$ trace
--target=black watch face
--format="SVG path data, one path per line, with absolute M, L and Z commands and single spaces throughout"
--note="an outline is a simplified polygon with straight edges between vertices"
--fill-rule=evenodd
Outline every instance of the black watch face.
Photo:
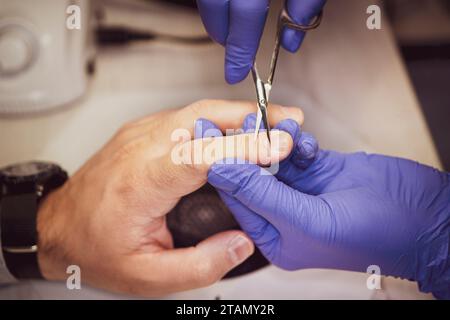
M 23 163 L 17 164 L 3 168 L 0 171 L 1 175 L 7 178 L 24 178 L 30 176 L 36 176 L 48 171 L 55 166 L 51 163 L 39 162 L 27 162 Z

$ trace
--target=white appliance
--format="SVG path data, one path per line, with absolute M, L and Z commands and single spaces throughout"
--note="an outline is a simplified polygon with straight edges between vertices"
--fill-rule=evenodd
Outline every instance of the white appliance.
M 38 0 L 22 0 L 18 1 L 0 0 L 0 115 L 19 115 L 41 111 L 66 105 L 83 95 L 87 85 L 89 64 L 93 56 L 90 20 L 91 10 L 89 0 Z

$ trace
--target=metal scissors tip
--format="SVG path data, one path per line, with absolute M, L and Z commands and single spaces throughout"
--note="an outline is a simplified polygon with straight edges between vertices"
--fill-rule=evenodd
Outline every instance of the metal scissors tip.
M 268 112 L 267 112 L 269 101 L 270 92 L 272 88 L 276 68 L 280 49 L 282 30 L 286 27 L 305 32 L 316 28 L 320 25 L 322 17 L 322 11 L 317 15 L 309 25 L 303 25 L 295 23 L 290 17 L 284 5 L 279 15 L 278 21 L 277 32 L 275 40 L 275 44 L 271 59 L 269 71 L 268 80 L 265 82 L 260 78 L 256 64 L 256 60 L 254 63 L 251 70 L 253 79 L 255 85 L 257 98 L 257 104 L 258 108 L 254 138 L 257 139 L 261 126 L 261 122 L 263 123 L 266 131 L 267 137 L 270 144 L 270 129 L 268 119 Z

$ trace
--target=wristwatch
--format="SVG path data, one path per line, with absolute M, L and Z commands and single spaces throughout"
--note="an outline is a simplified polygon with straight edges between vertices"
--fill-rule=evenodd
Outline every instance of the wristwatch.
M 37 279 L 42 278 L 37 259 L 38 245 L 38 239 L 36 222 L 38 207 L 41 200 L 49 193 L 64 184 L 68 177 L 66 172 L 57 165 L 52 163 L 44 162 L 26 162 L 5 167 L 0 169 L 0 228 L 2 251 L 6 265 L 11 274 L 18 279 Z

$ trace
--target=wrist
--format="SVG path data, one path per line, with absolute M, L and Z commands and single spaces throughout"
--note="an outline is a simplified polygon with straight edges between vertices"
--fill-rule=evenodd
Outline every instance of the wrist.
M 60 280 L 65 278 L 64 255 L 60 249 L 63 239 L 61 232 L 62 228 L 61 216 L 63 213 L 59 209 L 56 201 L 61 190 L 57 190 L 49 194 L 46 198 L 42 200 L 37 213 L 38 254 L 37 255 L 39 268 L 44 279 L 51 280 Z

